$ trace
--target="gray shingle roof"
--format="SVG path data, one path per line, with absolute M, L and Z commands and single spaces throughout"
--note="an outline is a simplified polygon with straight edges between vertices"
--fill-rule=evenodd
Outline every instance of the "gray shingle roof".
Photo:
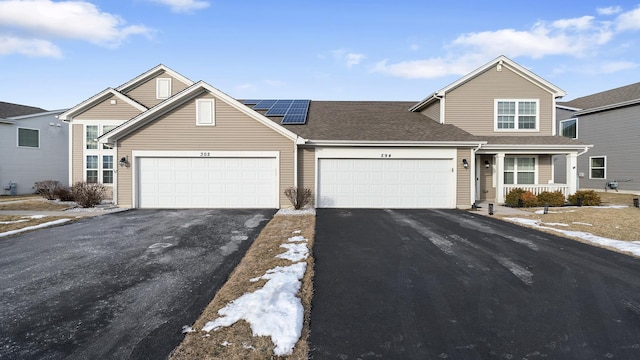
M 423 115 L 407 110 L 417 102 L 382 101 L 311 101 L 308 114 L 308 119 L 306 125 L 284 125 L 284 127 L 304 138 L 312 140 L 364 141 L 482 141 L 482 140 L 452 125 L 443 125 Z M 280 123 L 281 118 L 272 118 L 275 122 Z
M 46 110 L 40 108 L 23 105 L 5 102 L 0 101 L 0 118 L 7 118 L 16 116 L 20 116 L 34 114 L 42 112 L 46 112 Z
M 578 98 L 565 102 L 558 102 L 558 105 L 562 105 L 585 110 L 610 105 L 617 104 L 638 99 L 640 99 L 640 82 L 636 83 L 609 90 Z

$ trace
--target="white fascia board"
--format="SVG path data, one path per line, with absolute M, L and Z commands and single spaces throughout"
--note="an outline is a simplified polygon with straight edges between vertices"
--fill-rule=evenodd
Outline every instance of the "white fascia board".
M 491 154 L 497 151 L 508 153 L 542 153 L 540 152 L 549 153 L 565 153 L 568 151 L 581 151 L 593 147 L 593 145 L 584 145 L 580 144 L 572 145 L 564 144 L 554 145 L 532 144 L 524 145 L 502 144 L 487 144 L 477 151 L 477 154 Z
M 610 110 L 622 107 L 640 104 L 640 99 L 634 99 L 636 100 L 632 100 L 619 103 L 602 106 L 599 107 L 586 109 L 578 111 L 574 114 L 575 116 L 584 115 L 592 113 Z
M 125 91 L 145 81 L 159 73 L 163 71 L 167 73 L 171 76 L 190 86 L 195 83 L 191 80 L 162 64 L 160 64 L 155 67 L 138 76 L 122 85 L 116 88 L 117 91 Z
M 419 111 L 437 99 L 438 99 L 437 94 L 438 93 L 433 93 L 428 96 L 415 105 L 409 109 L 409 111 L 414 112 Z
M 14 120 L 18 120 L 36 117 L 43 116 L 60 114 L 68 110 L 69 109 L 60 109 L 62 110 L 57 110 L 49 111 L 38 113 L 26 115 L 12 117 L 6 118 L 9 119 Z
M 202 81 L 200 81 L 178 94 L 172 97 L 146 112 L 141 114 L 108 133 L 99 138 L 100 143 L 111 143 L 115 141 L 137 129 L 141 126 L 150 122 L 169 111 L 189 100 L 203 91 L 208 91 L 215 97 L 223 101 L 229 105 L 251 117 L 263 124 L 287 137 L 293 141 L 297 141 L 298 136 L 292 132 L 277 124 L 255 111 L 240 103 L 236 100 L 226 94 Z
M 336 146 L 343 147 L 347 146 L 360 147 L 438 147 L 476 147 L 481 146 L 487 143 L 486 141 L 362 141 L 340 140 L 310 140 L 304 145 L 317 146 Z
M 578 111 L 582 110 L 581 108 L 577 108 L 563 105 L 559 104 L 556 103 L 556 108 L 564 110 L 573 111 Z
M 0 123 L 3 124 L 16 124 L 14 123 L 16 122 L 12 121 L 2 118 L 0 118 Z
M 84 111 L 90 107 L 102 101 L 110 96 L 114 96 L 132 106 L 138 110 L 142 112 L 149 110 L 146 107 L 139 103 L 124 95 L 112 88 L 108 88 L 63 113 L 58 116 L 59 119 L 66 121 L 71 121 L 76 113 Z

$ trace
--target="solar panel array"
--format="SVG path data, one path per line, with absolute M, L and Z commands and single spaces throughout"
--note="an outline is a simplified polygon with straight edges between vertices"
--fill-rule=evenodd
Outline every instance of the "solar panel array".
M 254 110 L 267 110 L 265 114 L 267 116 L 284 116 L 280 124 L 305 124 L 309 107 L 310 100 L 245 100 L 243 104 L 252 105 Z

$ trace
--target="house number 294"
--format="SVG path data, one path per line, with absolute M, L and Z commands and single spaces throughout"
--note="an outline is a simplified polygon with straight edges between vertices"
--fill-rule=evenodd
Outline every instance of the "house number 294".
M 392 155 L 391 154 L 383 153 L 382 153 L 380 157 L 383 158 L 390 158 Z

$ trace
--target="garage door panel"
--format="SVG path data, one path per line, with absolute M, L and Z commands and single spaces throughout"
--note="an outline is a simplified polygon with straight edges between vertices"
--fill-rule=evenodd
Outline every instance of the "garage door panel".
M 141 158 L 139 162 L 138 197 L 138 207 L 169 208 L 277 208 L 277 162 L 275 158 Z
M 452 160 L 448 159 L 319 159 L 318 172 L 318 207 L 343 207 L 396 208 L 452 208 L 454 203 L 452 200 L 454 179 Z

